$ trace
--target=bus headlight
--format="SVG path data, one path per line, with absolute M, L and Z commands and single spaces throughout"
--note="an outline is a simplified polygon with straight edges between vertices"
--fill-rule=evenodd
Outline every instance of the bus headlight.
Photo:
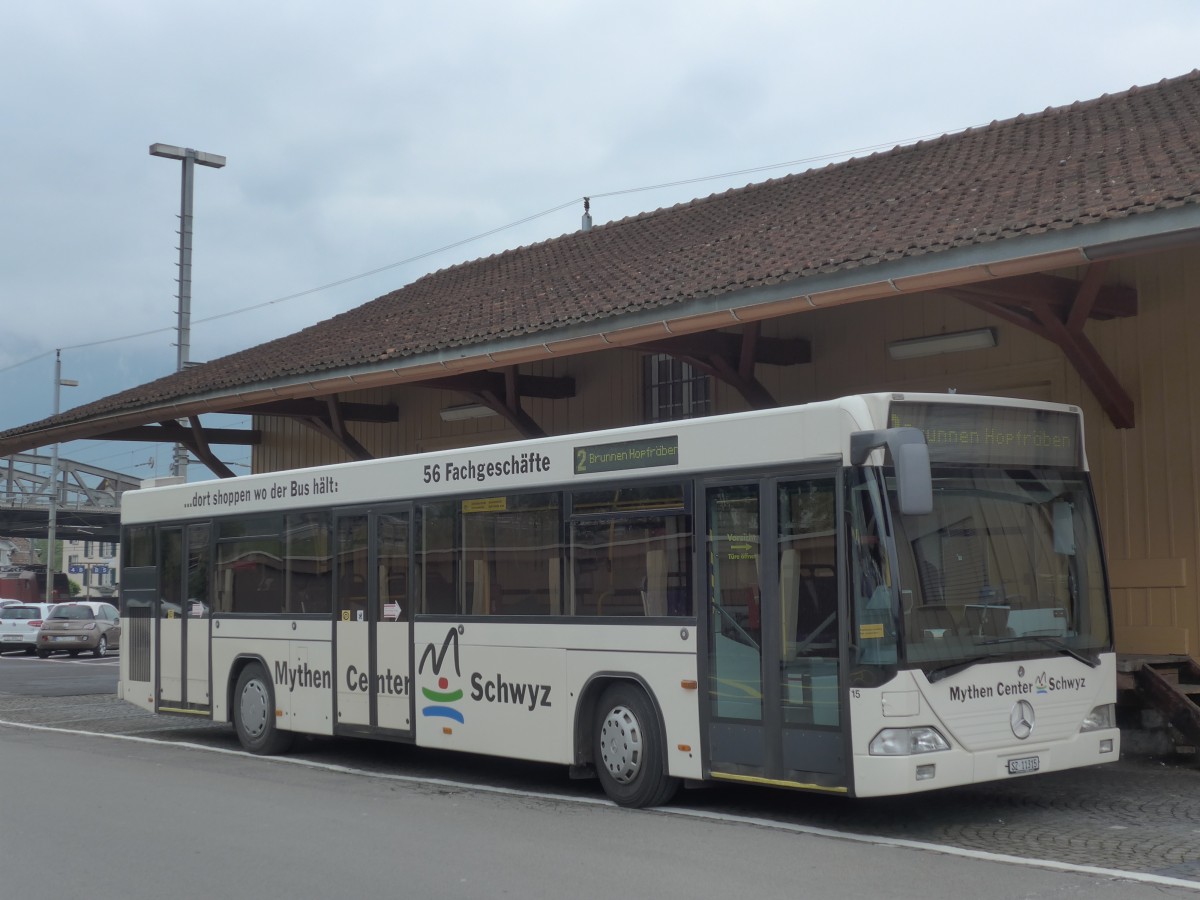
M 881 756 L 904 756 L 946 750 L 950 749 L 948 741 L 933 727 L 922 726 L 909 728 L 890 728 L 881 730 L 873 739 L 869 746 L 869 754 Z
M 1081 733 L 1104 729 L 1110 729 L 1115 727 L 1115 704 L 1105 704 L 1094 708 L 1084 719 L 1080 727 Z

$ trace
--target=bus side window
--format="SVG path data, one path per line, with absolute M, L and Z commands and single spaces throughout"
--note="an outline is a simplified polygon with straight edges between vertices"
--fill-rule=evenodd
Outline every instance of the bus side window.
M 355 609 L 365 609 L 367 593 L 364 575 L 351 571 L 343 570 L 340 582 L 339 594 L 344 609 L 347 605 Z
M 421 612 L 430 615 L 455 615 L 459 613 L 458 564 L 460 515 L 459 504 L 452 501 L 436 501 L 421 504 L 417 509 L 415 534 L 416 560 L 418 567 L 419 603 Z

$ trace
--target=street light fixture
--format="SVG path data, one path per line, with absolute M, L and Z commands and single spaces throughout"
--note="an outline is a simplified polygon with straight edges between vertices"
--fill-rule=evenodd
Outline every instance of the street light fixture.
M 59 442 L 52 446 L 49 500 L 45 595 L 45 602 L 49 603 L 52 599 L 57 522 L 58 492 L 59 492 L 58 475 Z M 58 416 L 60 409 L 60 387 L 78 387 L 79 381 L 72 379 L 63 379 L 61 373 L 61 350 L 56 348 L 54 395 L 54 415 Z
M 155 143 L 149 146 L 149 155 L 182 161 L 181 206 L 180 219 L 178 316 L 177 371 L 181 371 L 188 366 L 190 355 L 191 267 L 194 165 L 200 165 L 219 169 L 226 165 L 226 158 L 220 155 L 162 143 Z M 188 460 L 186 447 L 176 443 L 171 473 L 186 478 Z

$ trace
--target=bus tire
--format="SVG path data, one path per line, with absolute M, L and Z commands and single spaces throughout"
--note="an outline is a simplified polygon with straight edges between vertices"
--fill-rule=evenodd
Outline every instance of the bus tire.
M 233 715 L 236 733 L 243 748 L 249 752 L 260 755 L 272 755 L 285 752 L 290 746 L 294 737 L 292 733 L 280 730 L 276 724 L 273 684 L 260 665 L 253 663 L 245 667 L 239 675 L 233 698 Z
M 665 768 L 664 740 L 653 705 L 644 691 L 629 682 L 617 682 L 605 690 L 597 707 L 597 716 L 594 729 L 594 764 L 605 793 L 619 806 L 634 808 L 663 805 L 672 797 L 678 788 L 679 780 L 668 775 Z

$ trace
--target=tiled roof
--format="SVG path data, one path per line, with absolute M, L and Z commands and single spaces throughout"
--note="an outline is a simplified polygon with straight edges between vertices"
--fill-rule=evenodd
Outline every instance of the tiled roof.
M 1 442 L 32 431 L 308 373 L 316 375 L 424 353 L 534 334 L 540 342 L 555 329 L 643 310 L 673 308 L 693 300 L 964 247 L 1071 228 L 1200 202 L 1200 71 L 1156 84 L 1081 102 L 706 197 L 441 270 L 347 312 L 298 332 L 132 389 L 1 435 Z

